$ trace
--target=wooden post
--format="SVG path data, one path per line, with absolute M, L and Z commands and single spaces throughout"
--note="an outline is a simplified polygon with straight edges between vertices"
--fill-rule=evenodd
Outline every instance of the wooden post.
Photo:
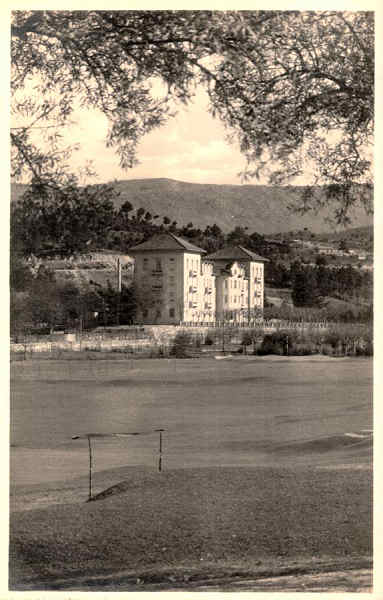
M 122 288 L 122 278 L 121 265 L 121 261 L 119 257 L 117 260 L 117 290 L 119 294 L 121 294 Z
M 88 441 L 89 453 L 89 491 L 88 500 L 89 502 L 92 498 L 92 454 L 91 441 L 91 437 L 89 434 L 87 437 Z
M 83 325 L 83 305 L 81 301 L 80 306 L 80 313 L 79 330 L 80 328 L 79 337 L 79 344 L 80 352 L 82 349 L 82 343 Z
M 160 431 L 159 434 L 160 434 L 159 445 L 159 472 L 163 471 L 162 470 L 162 431 Z
M 158 471 L 161 472 L 162 470 L 162 432 L 166 430 L 162 429 L 156 429 L 155 431 L 159 432 L 159 454 Z

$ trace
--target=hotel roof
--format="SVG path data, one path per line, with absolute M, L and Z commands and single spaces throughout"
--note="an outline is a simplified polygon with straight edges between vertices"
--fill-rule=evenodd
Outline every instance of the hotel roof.
M 128 249 L 128 253 L 134 253 L 154 251 L 172 251 L 187 252 L 203 254 L 207 252 L 186 240 L 167 231 L 166 233 L 158 234 L 146 241 L 133 247 Z
M 260 256 L 253 252 L 243 247 L 238 245 L 239 246 L 228 246 L 221 249 L 214 253 L 207 256 L 207 260 L 224 260 L 228 261 L 265 262 L 269 262 L 269 260 Z

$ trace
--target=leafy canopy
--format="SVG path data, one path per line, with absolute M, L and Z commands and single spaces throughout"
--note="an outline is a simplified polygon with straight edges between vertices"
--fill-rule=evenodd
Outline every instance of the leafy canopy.
M 105 114 L 110 125 L 105 145 L 115 148 L 123 169 L 136 165 L 138 143 L 145 134 L 162 125 L 172 116 L 178 103 L 188 104 L 198 86 L 204 86 L 209 96 L 211 113 L 220 118 L 227 127 L 229 139 L 238 142 L 246 161 L 243 177 L 248 179 L 267 171 L 271 183 L 286 183 L 310 166 L 318 183 L 328 184 L 328 201 L 332 201 L 337 221 L 346 221 L 350 208 L 363 189 L 357 183 L 370 182 L 370 163 L 367 150 L 372 141 L 374 94 L 374 31 L 373 14 L 368 12 L 220 11 L 14 11 L 12 30 L 12 87 L 13 109 L 18 125 L 11 130 L 13 176 L 20 179 L 28 173 L 34 180 L 54 187 L 77 182 L 66 163 L 72 149 L 60 146 L 60 133 L 69 122 L 75 105 L 96 108 Z M 319 199 L 308 189 L 299 208 L 303 210 L 318 206 Z M 368 206 L 370 194 L 360 199 Z M 164 87 L 164 92 L 158 92 L 158 80 Z

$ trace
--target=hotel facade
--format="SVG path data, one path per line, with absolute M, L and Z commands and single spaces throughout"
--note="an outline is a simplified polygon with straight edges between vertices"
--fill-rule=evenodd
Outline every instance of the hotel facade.
M 132 248 L 128 252 L 134 259 L 134 283 L 140 299 L 140 309 L 136 316 L 136 321 L 148 324 L 178 324 L 182 323 L 209 324 L 219 321 L 248 322 L 260 315 L 263 309 L 264 289 L 264 265 L 267 260 L 241 246 L 229 246 L 209 255 L 205 251 L 186 240 L 171 233 L 162 233 Z

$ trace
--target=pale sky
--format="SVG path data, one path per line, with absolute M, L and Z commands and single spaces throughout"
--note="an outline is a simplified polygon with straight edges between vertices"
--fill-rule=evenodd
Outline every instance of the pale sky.
M 87 160 L 92 160 L 100 183 L 115 179 L 168 178 L 197 183 L 237 184 L 241 183 L 238 173 L 244 169 L 245 162 L 237 147 L 225 141 L 225 128 L 219 120 L 213 119 L 207 110 L 208 100 L 205 92 L 199 91 L 192 105 L 179 107 L 177 116 L 169 119 L 167 124 L 149 134 L 141 141 L 138 152 L 139 165 L 133 169 L 122 170 L 119 165 L 119 158 L 113 149 L 106 148 L 105 143 L 108 122 L 102 113 L 86 109 L 75 111 L 72 117 L 77 123 L 67 130 L 64 140 L 70 143 L 80 143 L 80 150 L 73 155 L 71 162 L 73 166 L 80 167 Z

